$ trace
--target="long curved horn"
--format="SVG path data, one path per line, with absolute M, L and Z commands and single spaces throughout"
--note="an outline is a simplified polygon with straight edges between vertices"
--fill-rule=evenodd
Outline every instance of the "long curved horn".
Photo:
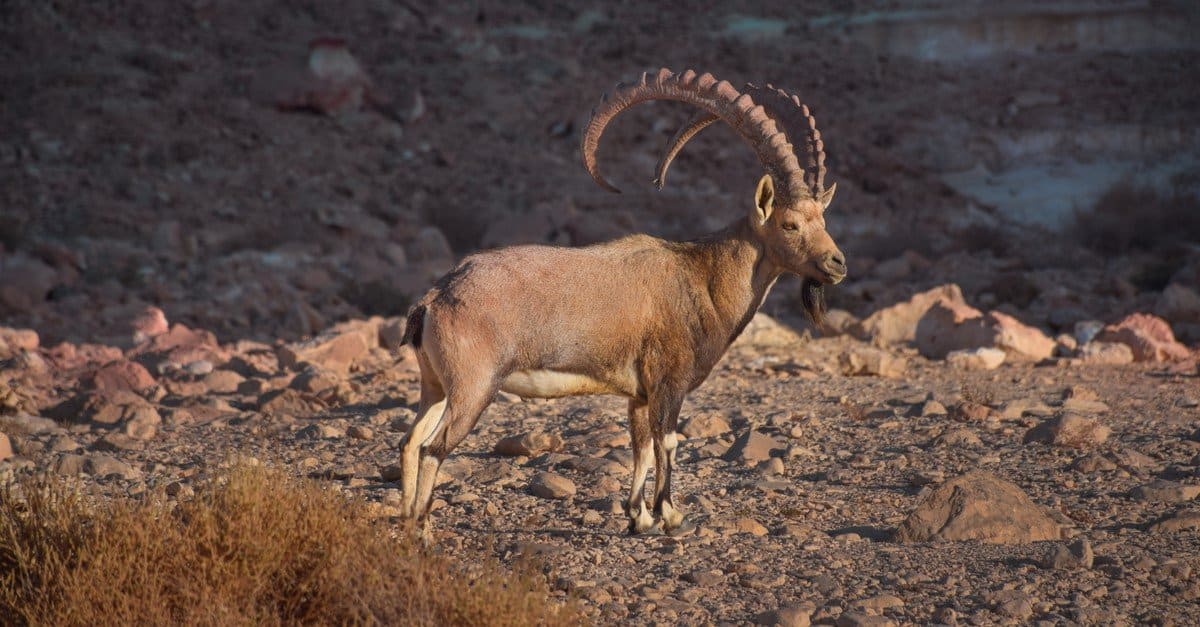
M 656 166 L 656 176 L 653 183 L 660 191 L 664 187 L 666 174 L 672 162 L 688 141 L 697 134 L 720 119 L 717 116 L 706 111 L 702 110 L 696 112 L 688 122 L 678 130 L 672 138 L 666 151 Z
M 768 84 L 764 89 L 748 83 L 742 90 L 765 109 L 767 113 L 791 139 L 803 137 L 805 183 L 814 198 L 824 191 L 825 157 L 820 134 L 815 125 L 815 120 L 806 105 L 802 104 L 798 97 Z M 687 123 L 676 132 L 656 169 L 655 185 L 661 190 L 665 182 L 665 175 L 671 163 L 689 140 L 717 119 L 706 112 L 697 112 Z
M 710 74 L 699 75 L 690 70 L 677 75 L 664 67 L 652 76 L 645 72 L 637 84 L 629 86 L 619 84 L 610 95 L 606 95 L 595 110 L 583 134 L 582 153 L 585 167 L 599 186 L 614 192 L 619 191 L 599 174 L 596 156 L 599 140 L 607 125 L 617 114 L 634 105 L 649 100 L 672 100 L 685 102 L 709 112 L 734 128 L 754 149 L 760 162 L 777 182 L 777 193 L 788 198 L 796 198 L 809 195 L 802 170 L 785 133 L 751 96 L 740 92 L 726 81 L 718 81 Z

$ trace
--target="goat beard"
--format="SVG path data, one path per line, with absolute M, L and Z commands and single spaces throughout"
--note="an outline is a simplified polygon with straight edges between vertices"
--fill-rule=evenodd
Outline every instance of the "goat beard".
M 823 284 L 812 279 L 806 278 L 802 280 L 801 291 L 802 304 L 805 312 L 816 327 L 821 328 L 824 323 L 824 318 L 826 310 L 826 304 Z

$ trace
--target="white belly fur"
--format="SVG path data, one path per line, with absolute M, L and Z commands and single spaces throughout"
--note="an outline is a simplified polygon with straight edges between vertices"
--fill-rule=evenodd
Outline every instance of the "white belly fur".
M 541 398 L 554 398 L 577 395 L 596 394 L 620 394 L 620 392 L 608 384 L 583 375 L 549 370 L 528 370 L 514 372 L 505 379 L 501 386 L 502 390 L 522 397 Z

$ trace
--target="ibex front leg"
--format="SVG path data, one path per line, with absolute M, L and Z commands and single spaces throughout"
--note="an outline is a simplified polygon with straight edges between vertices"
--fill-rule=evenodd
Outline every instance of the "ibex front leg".
M 668 394 L 660 396 L 651 406 L 650 420 L 653 434 L 656 469 L 656 478 L 654 504 L 654 517 L 662 521 L 664 531 L 673 535 L 684 533 L 696 528 L 672 502 L 671 483 L 673 469 L 676 462 L 676 450 L 678 443 L 676 428 L 683 400 L 683 394 Z

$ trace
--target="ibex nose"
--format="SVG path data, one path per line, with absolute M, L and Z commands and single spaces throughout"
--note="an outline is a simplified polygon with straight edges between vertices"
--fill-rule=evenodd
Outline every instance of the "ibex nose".
M 838 282 L 847 275 L 847 268 L 844 255 L 840 250 L 829 253 L 827 253 L 822 261 L 822 269 L 829 275 L 833 282 Z

